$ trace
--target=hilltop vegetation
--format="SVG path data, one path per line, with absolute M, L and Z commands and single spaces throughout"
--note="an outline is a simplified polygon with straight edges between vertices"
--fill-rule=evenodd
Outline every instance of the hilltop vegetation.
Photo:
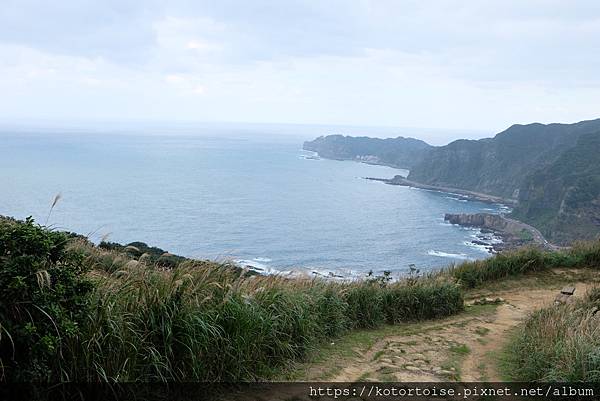
M 447 145 L 431 149 L 413 169 L 408 178 L 414 181 L 428 184 L 459 188 L 501 196 L 507 198 L 518 198 L 524 180 L 529 174 L 550 164 L 565 151 L 575 145 L 581 135 L 593 133 L 600 134 L 600 119 L 572 124 L 541 124 L 515 125 L 491 138 L 476 140 L 458 140 Z
M 423 141 L 412 138 L 406 138 L 402 137 L 383 139 L 363 137 L 354 137 L 338 135 L 331 135 L 327 136 L 322 136 L 312 141 L 304 142 L 303 149 L 316 152 L 322 157 L 331 159 L 342 160 L 355 160 L 387 165 L 399 168 L 410 169 L 420 160 L 422 156 L 431 146 Z

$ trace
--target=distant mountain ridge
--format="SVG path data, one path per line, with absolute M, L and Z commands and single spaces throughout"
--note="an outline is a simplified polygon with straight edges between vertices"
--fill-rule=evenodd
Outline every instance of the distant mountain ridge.
M 355 137 L 339 135 L 331 135 L 327 136 L 322 136 L 312 141 L 304 142 L 303 149 L 316 152 L 322 157 L 330 159 L 341 160 L 354 160 L 386 165 L 399 168 L 410 169 L 421 160 L 425 152 L 433 147 L 423 141 L 417 139 L 400 137 L 383 139 L 378 138 L 360 137 Z
M 477 140 L 457 140 L 447 145 L 431 149 L 412 169 L 408 178 L 413 181 L 427 184 L 461 188 L 519 200 L 519 192 L 525 178 L 532 171 L 550 164 L 568 148 L 575 145 L 580 135 L 596 132 L 600 132 L 600 119 L 571 124 L 542 124 L 514 125 L 492 138 Z
M 551 241 L 564 244 L 576 239 L 592 239 L 600 236 L 600 119 L 568 124 L 540 124 L 514 125 L 494 137 L 477 140 L 456 140 L 447 145 L 435 147 L 411 138 L 382 139 L 345 137 L 340 135 L 324 137 L 305 143 L 305 149 L 317 151 L 324 158 L 364 160 L 364 155 L 373 155 L 371 162 L 410 169 L 408 180 L 421 184 L 479 192 L 518 201 L 512 216 L 535 226 Z

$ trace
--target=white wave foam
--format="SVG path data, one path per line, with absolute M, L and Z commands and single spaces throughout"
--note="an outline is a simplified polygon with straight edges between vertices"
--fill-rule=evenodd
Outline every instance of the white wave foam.
M 470 241 L 466 241 L 462 243 L 464 244 L 464 245 L 477 250 L 483 253 L 490 253 L 492 252 L 492 248 L 491 244 L 477 244 Z
M 440 257 L 457 259 L 466 260 L 470 260 L 473 258 L 471 258 L 467 255 L 463 253 L 458 254 L 439 251 L 434 250 L 430 250 L 426 253 L 431 256 L 435 256 Z
M 467 202 L 467 199 L 454 197 L 452 196 L 444 196 L 444 198 L 460 202 Z
M 362 272 L 357 272 L 345 269 L 326 269 L 307 267 L 297 267 L 287 270 L 282 270 L 269 265 L 272 259 L 264 257 L 259 257 L 251 259 L 238 259 L 233 262 L 238 266 L 258 273 L 262 275 L 273 275 L 286 276 L 292 278 L 303 278 L 318 277 L 333 280 L 346 281 L 364 277 L 366 273 Z
M 301 152 L 299 158 L 307 160 L 319 160 L 321 159 L 317 152 L 304 150 L 299 151 Z
M 238 260 L 234 260 L 235 264 L 241 267 L 249 269 L 262 274 L 272 274 L 278 272 L 266 264 L 256 260 L 257 259 L 240 259 Z

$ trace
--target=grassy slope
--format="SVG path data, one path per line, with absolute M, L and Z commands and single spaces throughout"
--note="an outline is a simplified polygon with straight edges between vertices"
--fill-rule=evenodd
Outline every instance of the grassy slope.
M 512 294 L 531 294 L 532 299 L 541 293 L 557 294 L 560 288 L 568 284 L 585 283 L 600 283 L 600 271 L 593 269 L 550 269 L 542 271 L 531 272 L 488 282 L 480 286 L 465 291 L 465 300 L 469 305 L 463 312 L 448 318 L 392 326 L 388 325 L 375 329 L 365 329 L 353 331 L 330 343 L 324 343 L 308 356 L 305 362 L 295 364 L 292 369 L 280 374 L 280 380 L 305 381 L 334 380 L 366 380 L 397 381 L 407 374 L 398 358 L 408 354 L 398 354 L 390 344 L 403 344 L 409 353 L 435 349 L 439 359 L 426 362 L 416 378 L 408 376 L 407 380 L 425 381 L 435 379 L 459 380 L 464 379 L 473 380 L 473 375 L 487 381 L 491 372 L 498 381 L 499 362 L 504 364 L 503 375 L 507 380 L 514 381 L 524 380 L 524 376 L 516 376 L 517 369 L 512 365 L 506 366 L 507 356 L 515 356 L 512 342 L 503 353 L 498 352 L 506 341 L 502 338 L 504 334 L 498 332 L 498 323 L 503 331 L 508 322 L 496 323 L 499 304 L 472 305 L 473 300 L 489 297 L 494 298 L 498 296 L 508 297 Z M 478 348 L 482 349 L 471 358 L 470 372 L 462 372 L 466 358 Z M 444 370 L 435 377 L 429 373 L 434 366 L 441 366 Z M 357 367 L 355 376 L 347 377 L 349 365 Z M 448 341 L 426 343 L 430 338 L 444 338 Z M 388 369 L 386 361 L 393 360 L 394 369 Z M 520 318 L 514 318 L 514 324 L 518 324 Z M 491 334 L 489 327 L 496 328 Z M 477 347 L 471 348 L 474 342 Z
M 389 283 L 384 278 L 348 283 L 336 283 L 312 279 L 288 279 L 270 276 L 248 276 L 238 269 L 217 263 L 189 260 L 178 261 L 175 267 L 158 263 L 150 255 L 98 248 L 79 237 L 65 237 L 68 247 L 43 263 L 45 270 L 31 271 L 30 291 L 44 297 L 61 289 L 60 276 L 54 276 L 52 265 L 60 266 L 63 258 L 80 261 L 78 268 L 93 285 L 93 289 L 77 314 L 84 316 L 77 329 L 59 334 L 61 351 L 57 370 L 48 372 L 50 380 L 105 381 L 143 381 L 252 380 L 276 376 L 293 361 L 303 360 L 320 344 L 327 344 L 350 331 L 347 341 L 361 341 L 362 329 L 392 330 L 384 324 L 401 324 L 401 330 L 420 327 L 406 325 L 416 321 L 441 318 L 461 311 L 463 307 L 463 290 L 476 291 L 498 281 L 527 274 L 541 274 L 553 267 L 600 267 L 600 243 L 582 244 L 568 251 L 551 253 L 528 249 L 496 256 L 485 261 L 467 262 L 430 277 Z M 27 261 L 32 250 L 28 247 L 29 236 L 13 241 L 16 248 L 1 246 L 0 265 L 3 279 L 10 276 L 12 263 Z M 5 381 L 18 369 L 18 355 L 11 356 L 11 338 L 2 332 L 0 348 Z M 43 240 L 49 231 L 32 223 L 12 222 L 0 224 L 0 234 L 10 236 L 14 225 L 27 225 L 27 233 Z M 7 314 L 11 309 L 11 299 L 7 298 L 0 311 L 4 321 L 12 319 L 11 323 L 24 324 L 22 315 Z M 29 332 L 32 338 L 43 343 L 44 337 L 40 333 Z
M 0 321 L 9 323 L 0 332 L 0 359 L 4 381 L 21 377 L 25 368 L 29 377 L 47 380 L 101 381 L 227 381 L 253 380 L 271 377 L 291 361 L 302 359 L 318 344 L 341 335 L 349 330 L 378 327 L 384 324 L 443 317 L 463 310 L 463 298 L 459 287 L 445 277 L 430 278 L 391 283 L 378 279 L 347 283 L 334 283 L 317 279 L 289 279 L 271 276 L 249 276 L 230 266 L 209 262 L 190 260 L 178 261 L 176 266 L 164 265 L 150 254 L 98 248 L 81 238 L 69 239 L 58 232 L 51 235 L 61 247 L 50 260 L 41 254 L 40 268 L 27 264 L 33 249 L 28 245 L 32 236 L 42 241 L 50 232 L 31 223 L 12 222 L 0 227 L 0 234 L 14 239 L 9 246 L 0 246 L 0 290 L 9 291 L 13 283 L 28 282 L 28 289 L 23 296 L 32 301 L 60 291 L 63 286 L 60 279 L 47 266 L 59 266 L 68 258 L 78 261 L 78 270 L 93 286 L 84 303 L 75 310 L 81 319 L 64 330 L 59 324 L 54 350 L 60 349 L 59 358 L 37 362 L 22 359 L 15 353 L 12 339 L 20 336 L 11 327 L 22 331 L 30 341 L 25 347 L 36 348 L 46 342 L 47 333 L 36 331 L 37 319 L 32 320 L 22 313 L 12 313 L 20 306 L 12 304 L 10 298 L 0 306 Z M 54 320 L 53 309 L 47 309 L 44 314 Z M 25 235 L 14 238 L 22 227 Z M 13 264 L 27 269 L 13 270 Z
M 519 327 L 512 332 L 511 339 L 502 355 L 503 371 L 507 380 L 531 381 L 569 381 L 600 382 L 600 317 L 597 313 L 600 307 L 600 289 L 594 288 L 586 294 L 585 298 L 572 303 L 549 307 L 536 311 Z

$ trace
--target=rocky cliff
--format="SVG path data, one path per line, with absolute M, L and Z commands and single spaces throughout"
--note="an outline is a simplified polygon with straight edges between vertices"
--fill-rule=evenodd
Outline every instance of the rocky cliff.
M 475 227 L 494 232 L 503 239 L 503 243 L 493 246 L 496 251 L 525 245 L 534 244 L 552 250 L 557 248 L 554 245 L 550 244 L 537 229 L 523 222 L 512 219 L 500 214 L 480 213 L 474 214 L 445 214 L 444 219 L 450 223 L 470 227 Z
M 522 228 L 517 222 L 505 218 L 501 215 L 484 213 L 478 213 L 474 214 L 445 214 L 444 219 L 452 224 L 457 224 L 463 226 L 467 226 L 485 228 L 492 230 L 503 231 L 509 231 L 513 232 L 518 231 Z

